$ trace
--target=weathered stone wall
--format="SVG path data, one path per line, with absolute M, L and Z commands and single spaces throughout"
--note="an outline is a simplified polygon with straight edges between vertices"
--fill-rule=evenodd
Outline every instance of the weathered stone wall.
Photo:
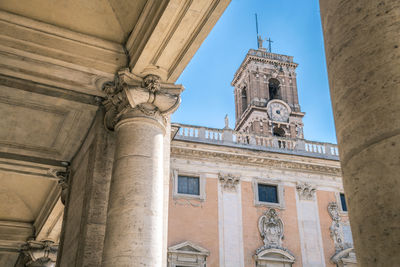
M 79 151 L 72 161 L 69 185 L 69 193 L 66 206 L 59 259 L 59 266 L 99 266 L 101 265 L 107 210 L 109 189 L 111 178 L 114 149 L 114 135 L 106 131 L 103 125 L 103 112 L 99 110 L 84 143 Z

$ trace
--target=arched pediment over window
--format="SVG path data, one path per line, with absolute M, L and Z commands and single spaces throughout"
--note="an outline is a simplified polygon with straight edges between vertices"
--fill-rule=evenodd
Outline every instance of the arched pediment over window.
M 266 248 L 266 249 L 259 251 L 254 257 L 256 264 L 257 267 L 265 267 L 269 266 L 280 267 L 291 267 L 294 262 L 295 262 L 295 258 L 289 251 L 278 248 Z
M 207 249 L 201 247 L 189 241 L 185 241 L 174 246 L 168 248 L 168 267 L 186 266 L 201 267 L 206 267 L 206 260 L 210 253 Z

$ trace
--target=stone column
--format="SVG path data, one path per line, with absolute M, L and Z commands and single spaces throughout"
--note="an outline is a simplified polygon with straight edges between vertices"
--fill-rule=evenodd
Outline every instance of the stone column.
M 107 217 L 106 232 L 102 266 L 106 267 L 117 266 L 161 266 L 163 257 L 163 246 L 164 174 L 164 162 L 164 148 L 164 137 L 166 133 L 167 115 L 175 110 L 179 106 L 181 88 L 173 85 L 161 84 L 158 77 L 153 75 L 146 76 L 141 84 L 136 82 L 138 78 L 125 71 L 119 73 L 118 79 L 115 84 L 106 87 L 107 99 L 104 103 L 107 110 L 105 122 L 107 128 L 116 132 L 116 146 Z
M 320 5 L 331 94 L 343 175 L 344 188 L 348 203 L 350 219 L 357 259 L 359 266 L 398 266 L 400 261 L 400 183 L 399 179 L 400 165 L 400 2 L 396 0 L 373 1 L 355 0 L 350 1 L 328 0 L 320 0 Z

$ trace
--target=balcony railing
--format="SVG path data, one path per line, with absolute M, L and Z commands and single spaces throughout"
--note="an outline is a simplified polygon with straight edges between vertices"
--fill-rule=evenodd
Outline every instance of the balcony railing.
M 302 139 L 292 139 L 280 137 L 257 135 L 234 131 L 230 129 L 220 129 L 197 126 L 178 124 L 173 124 L 179 128 L 175 137 L 176 140 L 184 140 L 198 142 L 218 144 L 230 146 L 237 146 L 249 148 L 255 148 L 263 150 L 282 152 L 294 154 L 298 154 L 317 157 L 321 157 L 335 159 L 339 159 L 339 155 L 337 145 L 329 143 L 316 142 Z

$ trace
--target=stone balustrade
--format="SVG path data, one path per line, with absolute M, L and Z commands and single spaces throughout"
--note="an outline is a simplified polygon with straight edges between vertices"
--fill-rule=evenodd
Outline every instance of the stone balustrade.
M 181 124 L 173 124 L 174 127 L 179 128 L 174 139 L 213 144 L 220 144 L 230 146 L 237 146 L 247 148 L 255 148 L 260 150 L 282 152 L 292 154 L 297 154 L 315 157 L 326 158 L 338 160 L 339 156 L 338 149 L 336 144 L 317 142 L 301 139 L 292 139 L 280 137 L 258 135 L 234 131 L 231 129 L 220 129 L 189 125 Z

